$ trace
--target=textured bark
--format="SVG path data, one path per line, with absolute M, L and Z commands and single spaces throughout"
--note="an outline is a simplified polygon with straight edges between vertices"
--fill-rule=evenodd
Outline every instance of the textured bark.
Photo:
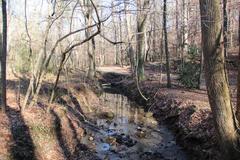
M 227 48 L 228 44 L 227 46 L 228 41 L 227 39 L 228 25 L 228 21 L 227 8 L 226 10 L 227 6 L 227 0 L 223 0 L 223 32 L 224 46 L 224 56 L 227 57 Z
M 144 48 L 145 48 L 144 44 L 145 40 L 145 35 L 144 33 L 146 25 L 146 20 L 148 15 L 146 10 L 150 7 L 150 0 L 144 0 L 142 4 L 141 1 L 142 0 L 138 0 L 137 3 L 138 8 L 140 11 L 138 12 L 137 19 L 137 72 L 138 80 L 140 81 L 144 80 L 145 76 L 144 75 L 144 69 L 145 57 L 145 53 Z
M 175 21 L 176 25 L 175 23 L 176 35 L 176 40 L 175 44 L 176 42 L 175 51 L 177 56 L 180 57 L 181 57 L 178 53 L 179 42 L 181 41 L 179 35 L 179 14 L 178 7 L 179 9 L 178 4 L 179 6 L 178 1 L 179 0 L 176 0 L 176 23 Z
M 166 2 L 167 4 L 167 0 L 164 0 L 164 4 L 163 15 L 163 22 L 164 38 L 165 52 L 166 58 L 166 62 L 167 78 L 167 87 L 169 87 L 170 89 L 171 85 L 170 70 L 169 58 L 168 43 L 168 38 L 167 34 L 166 21 L 167 23 L 166 18 L 167 6 Z
M 114 41 L 117 42 L 118 40 L 118 36 L 117 35 L 118 33 L 117 32 L 118 28 L 116 22 L 115 23 L 115 18 L 113 15 L 112 20 L 114 31 Z M 119 53 L 119 46 L 117 45 L 115 45 L 115 64 L 118 65 L 120 64 Z M 112 9 L 113 11 L 111 12 L 115 12 L 115 10 L 114 3 L 112 1 Z
M 225 71 L 224 56 L 222 38 L 223 40 L 222 34 L 220 14 L 220 4 L 218 0 L 200 0 L 201 21 L 202 37 L 202 42 L 205 67 L 204 65 L 206 83 L 208 95 L 209 100 L 214 119 L 215 124 L 218 135 L 220 146 L 225 160 L 234 160 L 239 159 L 240 153 L 236 149 L 238 146 L 238 139 L 239 137 L 236 131 L 237 127 L 236 128 L 234 113 L 233 113 L 229 90 Z
M 125 18 L 125 29 L 127 36 L 127 40 L 128 46 L 127 55 L 128 55 L 131 67 L 132 75 L 134 75 L 136 64 L 134 50 L 132 44 L 132 37 L 130 35 L 131 31 L 132 33 L 131 28 L 131 18 L 127 17 L 127 10 L 129 9 L 128 4 L 126 1 L 128 0 L 124 0 L 124 4 Z
M 88 63 L 88 71 L 87 76 L 88 74 L 88 78 L 93 79 L 95 76 L 96 71 L 95 64 L 95 42 L 93 38 L 92 41 L 87 42 L 87 47 Z M 86 19 L 85 18 L 86 22 L 86 26 L 90 26 L 92 22 L 90 18 L 91 18 L 92 10 L 92 9 L 90 5 L 89 0 L 85 1 L 83 2 L 85 2 L 87 6 Z M 91 28 L 88 28 L 85 32 L 85 34 L 86 38 L 90 38 L 88 37 L 90 36 L 92 31 L 91 32 Z
M 182 36 L 181 34 L 182 41 L 181 48 L 181 54 L 182 66 L 182 70 L 184 66 L 184 61 L 186 53 L 187 55 L 188 49 L 188 0 L 182 0 L 182 34 L 181 32 Z
M 237 110 L 236 112 L 238 121 L 240 124 L 240 10 L 239 12 L 239 26 L 238 35 L 239 33 L 238 38 L 239 49 L 238 62 L 238 77 L 237 92 L 237 108 L 236 106 Z
M 5 112 L 6 107 L 7 103 L 6 94 L 6 64 L 7 48 L 7 16 L 6 5 L 6 0 L 2 0 L 2 30 L 3 34 L 2 41 L 2 45 L 1 62 L 1 106 L 3 111 Z

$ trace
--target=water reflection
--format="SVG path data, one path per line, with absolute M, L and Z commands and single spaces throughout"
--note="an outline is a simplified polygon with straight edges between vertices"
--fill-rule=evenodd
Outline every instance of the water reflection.
M 139 106 L 132 102 L 126 97 L 119 94 L 115 94 L 105 93 L 100 97 L 101 105 L 98 109 L 94 116 L 97 118 L 96 121 L 98 127 L 102 129 L 102 133 L 94 133 L 94 141 L 90 142 L 85 139 L 84 143 L 88 144 L 93 143 L 95 144 L 95 149 L 100 159 L 108 159 L 112 160 L 119 159 L 124 159 L 128 160 L 137 159 L 162 159 L 160 160 L 169 159 L 174 159 L 183 160 L 187 159 L 180 147 L 176 145 L 174 137 L 164 125 L 158 125 L 157 121 L 153 118 L 151 113 L 144 112 L 143 107 Z M 102 116 L 99 115 L 106 115 Z

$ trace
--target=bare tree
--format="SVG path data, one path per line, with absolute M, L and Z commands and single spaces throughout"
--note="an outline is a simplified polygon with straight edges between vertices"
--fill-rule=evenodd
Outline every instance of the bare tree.
M 236 113 L 239 124 L 240 122 L 240 10 L 239 12 L 239 26 L 238 35 L 239 33 L 238 38 L 239 49 L 238 58 L 238 76 L 237 91 L 237 108 L 236 106 L 237 110 Z
M 220 4 L 218 0 L 200 0 L 201 21 L 202 37 L 202 47 L 203 47 L 205 75 L 208 96 L 210 104 L 214 118 L 215 123 L 220 145 L 225 157 L 222 159 L 230 160 L 234 160 L 239 159 L 240 153 L 237 148 L 239 144 L 238 142 L 239 136 L 237 132 L 237 128 L 233 110 L 232 107 L 229 89 L 228 87 L 224 64 L 224 47 L 222 43 L 222 31 L 220 15 Z
M 167 12 L 167 0 L 164 0 L 163 18 L 163 24 L 164 38 L 165 52 L 166 58 L 166 62 L 167 78 L 167 87 L 169 87 L 170 89 L 171 85 L 170 70 L 169 58 L 168 43 L 167 28 L 167 20 L 166 16 Z
M 0 38 L 2 38 L 2 42 L 1 59 L 1 106 L 3 111 L 5 112 L 7 103 L 6 94 L 6 65 L 7 47 L 7 12 L 6 7 L 7 3 L 6 0 L 2 0 L 2 32 L 3 36 Z
M 150 6 L 150 0 L 137 0 L 137 7 L 139 11 L 138 10 L 137 19 L 137 39 L 136 37 L 137 43 L 137 69 L 136 67 L 137 73 L 137 77 L 139 81 L 143 80 L 145 78 L 144 74 L 144 70 L 145 54 L 144 48 L 145 36 L 145 30 L 148 13 L 149 12 L 147 12 Z
M 223 0 L 223 33 L 224 47 L 224 56 L 227 57 L 227 46 L 228 48 L 227 42 L 228 44 L 227 38 L 228 26 L 228 22 L 227 7 L 227 0 Z
M 95 44 L 94 37 L 91 41 L 87 42 L 87 47 L 88 63 L 88 72 L 87 74 L 90 79 L 93 79 L 95 76 L 96 69 L 95 60 Z M 86 8 L 85 19 L 86 26 L 90 26 L 92 22 L 91 15 L 92 17 L 93 8 L 90 4 L 89 0 L 85 0 L 84 3 L 85 6 L 86 4 Z M 92 31 L 92 28 L 89 28 L 85 30 L 85 35 L 87 39 L 90 35 Z

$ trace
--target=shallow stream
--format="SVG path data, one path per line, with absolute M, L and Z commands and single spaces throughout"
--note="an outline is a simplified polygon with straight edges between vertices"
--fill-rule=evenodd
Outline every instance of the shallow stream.
M 175 138 L 171 131 L 164 125 L 157 122 L 150 112 L 144 112 L 143 107 L 138 105 L 127 98 L 127 97 L 120 94 L 115 94 L 104 92 L 100 97 L 101 106 L 99 108 L 92 116 L 95 117 L 97 126 L 100 128 L 100 132 L 87 131 L 89 132 L 81 141 L 90 148 L 94 150 L 100 159 L 107 160 L 117 160 L 121 159 L 128 160 L 174 160 L 184 160 L 188 159 L 181 147 L 176 144 Z

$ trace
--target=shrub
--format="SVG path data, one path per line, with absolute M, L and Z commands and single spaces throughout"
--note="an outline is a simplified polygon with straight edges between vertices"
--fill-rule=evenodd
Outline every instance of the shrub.
M 200 69 L 201 66 L 200 65 L 198 48 L 194 45 L 190 45 L 192 46 L 189 46 L 188 54 L 186 60 L 184 61 L 184 65 L 178 66 L 181 68 L 179 72 L 179 79 L 178 79 L 185 87 L 190 88 L 198 88 L 199 85 Z

